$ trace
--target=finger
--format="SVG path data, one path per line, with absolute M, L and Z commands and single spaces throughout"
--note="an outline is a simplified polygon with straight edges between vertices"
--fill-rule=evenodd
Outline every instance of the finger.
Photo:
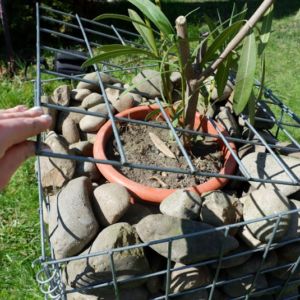
M 34 107 L 29 110 L 23 111 L 17 111 L 19 110 L 13 111 L 8 111 L 6 110 L 1 113 L 0 111 L 0 121 L 5 119 L 22 118 L 30 118 L 39 116 L 43 114 L 44 113 L 42 107 L 37 107 L 39 106 L 35 107 Z
M 48 115 L 43 115 L 33 118 L 26 118 L 8 119 L 0 120 L 0 143 L 1 147 L 0 152 L 0 158 L 3 156 L 7 149 L 14 145 L 18 144 L 24 141 L 30 137 L 32 137 L 44 131 L 49 128 L 52 123 L 52 118 Z
M 28 107 L 25 105 L 20 105 L 16 106 L 16 107 L 3 110 L 1 108 L 0 113 L 0 114 L 4 113 L 17 112 L 22 112 L 28 110 Z
M 6 185 L 7 184 L 14 173 L 24 161 L 30 157 L 34 156 L 35 154 L 36 149 L 35 142 L 31 141 L 25 141 L 21 143 L 16 145 L 15 145 L 6 151 L 5 155 L 0 159 L 1 172 L 0 173 L 0 190 L 2 190 Z

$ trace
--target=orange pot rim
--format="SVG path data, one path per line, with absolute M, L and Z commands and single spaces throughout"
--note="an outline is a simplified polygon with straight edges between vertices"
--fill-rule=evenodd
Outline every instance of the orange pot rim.
M 111 183 L 117 183 L 127 188 L 134 200 L 155 204 L 159 204 L 168 196 L 178 189 L 174 189 L 154 188 L 140 184 L 129 179 L 120 173 L 111 165 L 98 163 L 97 166 L 104 177 Z M 107 160 L 105 153 L 105 149 L 106 143 L 112 133 L 111 121 L 109 120 L 102 126 L 96 136 L 94 144 L 94 158 L 103 160 Z M 206 182 L 197 186 L 184 188 L 184 190 L 188 190 L 193 191 L 201 195 L 202 194 L 209 191 L 221 189 L 229 180 L 229 178 L 213 177 Z M 237 163 L 232 154 L 221 139 L 216 139 L 224 155 L 224 166 L 219 173 L 220 174 L 232 175 L 235 171 Z M 118 117 L 143 120 L 147 114 L 158 108 L 158 105 L 148 105 L 146 106 L 140 106 L 126 110 L 116 115 Z M 202 131 L 218 135 L 217 132 L 210 122 L 205 117 L 205 121 L 203 122 Z M 195 120 L 195 127 L 199 126 L 201 114 L 197 112 Z M 224 136 L 229 136 L 225 129 L 217 123 L 216 124 Z M 236 154 L 236 148 L 234 142 L 229 142 L 229 144 Z

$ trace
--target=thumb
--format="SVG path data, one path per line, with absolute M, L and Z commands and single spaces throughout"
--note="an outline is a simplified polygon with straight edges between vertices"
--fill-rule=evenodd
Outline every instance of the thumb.
M 30 157 L 31 157 L 35 156 L 36 146 L 35 142 L 33 141 L 25 141 L 11 147 L 6 151 L 4 155 L 0 160 L 1 171 L 0 174 L 0 190 L 2 190 L 6 185 L 9 181 L 12 176 L 22 163 Z

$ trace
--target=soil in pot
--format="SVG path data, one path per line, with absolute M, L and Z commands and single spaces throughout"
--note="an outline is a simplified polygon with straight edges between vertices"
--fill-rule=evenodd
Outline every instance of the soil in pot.
M 134 124 L 126 124 L 119 127 L 120 138 L 122 143 L 123 149 L 128 162 L 141 165 L 145 165 L 184 170 L 190 169 L 176 142 L 170 133 L 170 130 L 149 126 Z M 207 182 L 212 177 L 204 176 L 197 176 L 161 171 L 156 171 L 143 169 L 124 167 L 116 168 L 119 172 L 128 178 L 133 181 L 150 187 L 159 188 L 163 188 L 180 189 L 198 185 Z M 223 166 L 224 159 L 222 153 L 215 140 L 209 137 L 206 137 L 201 140 L 194 141 L 189 154 L 190 158 L 197 171 L 211 173 L 219 173 Z M 105 153 L 109 160 L 120 160 L 120 157 L 114 136 L 111 136 L 106 145 Z M 167 156 L 157 148 L 151 139 L 149 133 L 153 133 L 157 136 L 165 143 L 175 156 L 177 158 L 171 158 Z M 164 124 L 163 121 L 155 121 Z

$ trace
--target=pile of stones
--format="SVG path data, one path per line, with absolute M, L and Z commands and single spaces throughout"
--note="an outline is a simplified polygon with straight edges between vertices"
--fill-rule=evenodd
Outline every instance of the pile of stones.
M 260 299 L 274 299 L 290 274 L 292 265 L 298 258 L 300 251 L 300 194 L 300 186 L 231 180 L 227 186 L 220 191 L 212 191 L 201 196 L 193 192 L 178 190 L 167 198 L 158 206 L 142 203 L 132 203 L 128 190 L 119 184 L 106 182 L 93 162 L 82 161 L 79 157 L 93 157 L 93 145 L 96 134 L 107 119 L 83 114 L 87 111 L 108 114 L 95 72 L 84 77 L 95 84 L 80 82 L 74 90 L 68 85 L 59 86 L 51 96 L 42 96 L 42 102 L 71 108 L 71 111 L 44 108 L 46 114 L 50 114 L 54 121 L 45 141 L 54 153 L 78 156 L 78 160 L 63 159 L 44 156 L 40 158 L 41 185 L 49 200 L 44 207 L 44 220 L 48 225 L 49 237 L 56 259 L 92 254 L 64 263 L 62 280 L 67 290 L 80 289 L 82 290 L 66 294 L 68 299 L 77 300 L 116 299 L 113 285 L 112 262 L 116 279 L 121 281 L 118 285 L 120 299 L 146 300 L 164 295 L 167 288 L 170 294 L 179 293 L 174 299 L 209 299 L 210 289 L 197 289 L 213 283 L 216 271 L 219 270 L 217 281 L 226 282 L 215 287 L 213 299 L 227 299 L 244 295 L 251 291 Z M 252 178 L 288 180 L 287 176 L 263 145 L 254 143 L 242 143 L 238 146 L 238 154 Z M 222 99 L 215 98 L 208 111 L 232 136 L 258 142 L 258 137 L 249 131 L 242 119 L 234 115 L 232 107 L 232 85 L 229 81 Z M 146 99 L 138 94 L 130 93 L 117 100 L 121 92 L 119 88 L 125 86 L 122 82 L 101 72 L 102 83 L 111 86 L 106 91 L 113 113 L 118 113 L 159 96 L 159 82 L 155 79 L 138 87 L 141 92 L 149 94 L 150 99 Z M 274 125 L 270 122 L 260 121 L 255 123 L 256 130 L 268 143 L 280 146 L 277 151 L 281 159 L 296 177 L 300 177 L 300 151 L 291 151 L 292 145 L 281 143 L 268 134 L 267 130 Z M 283 297 L 290 297 L 298 294 L 300 267 L 294 271 L 292 278 L 293 282 L 284 289 Z M 175 94 L 181 78 L 175 72 L 171 77 Z M 146 70 L 134 77 L 132 84 L 155 71 Z M 266 257 L 264 251 L 271 239 L 271 244 L 284 243 L 279 247 L 271 247 Z M 258 109 L 257 116 L 266 117 L 264 110 Z M 260 273 L 252 285 L 257 270 L 264 271 Z M 196 289 L 187 295 L 179 292 Z M 171 270 L 170 275 L 166 272 L 169 262 Z M 272 114 L 271 110 L 266 106 L 265 110 Z M 242 170 L 237 169 L 236 174 L 241 174 Z M 173 95 L 176 102 L 179 95 Z M 219 263 L 220 254 L 224 256 Z M 198 110 L 204 109 L 199 105 Z

